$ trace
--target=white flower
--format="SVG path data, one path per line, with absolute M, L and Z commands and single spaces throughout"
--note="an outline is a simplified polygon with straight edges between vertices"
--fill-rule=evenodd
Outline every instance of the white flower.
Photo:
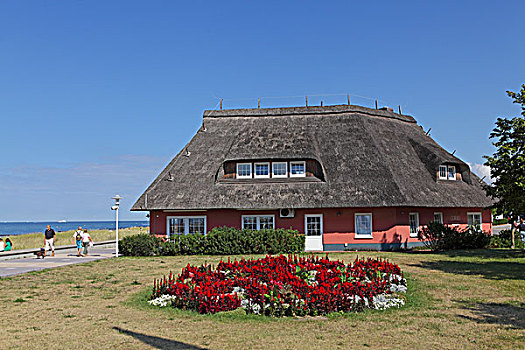
M 176 299 L 176 297 L 175 296 L 164 294 L 165 295 L 161 295 L 161 296 L 147 302 L 151 305 L 160 307 L 164 307 L 169 306 L 167 305 L 172 303 L 170 302 Z

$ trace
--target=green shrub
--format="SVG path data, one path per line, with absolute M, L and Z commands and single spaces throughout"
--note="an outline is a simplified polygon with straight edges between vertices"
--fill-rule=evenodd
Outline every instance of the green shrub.
M 156 255 L 158 247 L 160 243 L 160 240 L 154 236 L 146 234 L 139 234 L 125 237 L 119 241 L 119 251 L 122 255 L 127 256 L 147 256 Z
M 293 230 L 277 229 L 260 230 L 260 231 L 245 229 L 241 230 L 229 227 L 220 227 L 212 229 L 208 234 L 173 235 L 167 240 L 161 240 L 154 238 L 151 243 L 140 245 L 139 240 L 133 240 L 133 244 L 126 242 L 126 249 L 121 251 L 123 255 L 137 256 L 160 255 L 170 256 L 175 255 L 195 255 L 199 254 L 218 255 L 261 254 L 296 253 L 303 252 L 305 244 L 305 236 Z
M 428 248 L 434 251 L 439 251 L 465 249 L 479 249 L 488 247 L 490 242 L 490 235 L 477 228 L 471 227 L 462 230 L 457 227 L 444 225 L 436 222 L 430 222 L 427 227 L 424 227 L 418 234 L 418 239 Z
M 497 235 L 491 236 L 490 247 L 493 248 L 511 248 L 512 244 L 511 235 L 511 229 L 507 230 L 503 230 Z M 515 248 L 525 248 L 525 244 L 522 240 L 520 233 L 516 230 L 514 234 L 515 236 Z

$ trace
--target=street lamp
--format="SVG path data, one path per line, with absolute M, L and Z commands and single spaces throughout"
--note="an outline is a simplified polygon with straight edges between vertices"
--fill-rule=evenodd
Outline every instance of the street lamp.
M 116 242 L 115 251 L 115 255 L 117 258 L 119 254 L 118 243 L 118 231 L 119 227 L 118 222 L 119 202 L 122 197 L 121 198 L 118 194 L 114 197 L 111 198 L 115 200 L 115 205 L 111 207 L 111 209 L 116 211 Z

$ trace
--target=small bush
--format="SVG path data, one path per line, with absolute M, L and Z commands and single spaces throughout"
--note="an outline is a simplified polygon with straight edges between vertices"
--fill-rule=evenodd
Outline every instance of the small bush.
M 137 235 L 129 236 L 125 237 L 119 241 L 119 251 L 122 255 L 127 256 L 150 256 L 156 254 L 160 243 L 160 240 L 154 236 L 146 234 L 139 234 Z
M 435 222 L 430 222 L 427 227 L 424 227 L 418 234 L 418 239 L 428 248 L 434 251 L 439 251 L 465 249 L 479 249 L 488 247 L 490 242 L 490 235 L 479 229 L 473 227 L 469 227 L 462 230 L 454 226 L 448 226 Z
M 154 238 L 148 241 L 144 238 L 131 240 L 124 245 L 125 249 L 121 249 L 122 255 L 137 256 L 162 255 L 166 256 L 181 255 L 196 255 L 200 254 L 217 255 L 262 254 L 297 253 L 304 251 L 305 237 L 294 230 L 272 229 L 258 231 L 245 229 L 241 230 L 229 227 L 219 227 L 213 229 L 207 234 L 172 235 L 169 239 L 164 241 Z
M 495 235 L 491 237 L 490 246 L 492 248 L 511 248 L 512 244 L 511 235 L 511 230 L 501 230 L 499 235 Z M 516 230 L 514 234 L 515 236 L 515 248 L 525 248 L 525 244 L 522 240 L 520 233 Z

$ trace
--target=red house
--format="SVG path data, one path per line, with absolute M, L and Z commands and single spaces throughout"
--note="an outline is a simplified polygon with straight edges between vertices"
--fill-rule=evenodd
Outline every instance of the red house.
M 484 231 L 492 231 L 492 211 L 484 209 L 492 203 L 485 195 L 478 177 L 471 172 L 468 165 L 439 146 L 411 116 L 394 113 L 389 109 L 372 109 L 349 105 L 336 106 L 253 109 L 209 110 L 204 112 L 202 127 L 135 203 L 131 210 L 150 212 L 150 231 L 157 235 L 188 234 L 207 231 L 219 226 L 256 229 L 269 228 L 293 228 L 306 235 L 306 250 L 331 251 L 350 249 L 393 249 L 418 245 L 417 232 L 424 225 L 433 220 L 457 226 L 480 225 Z

